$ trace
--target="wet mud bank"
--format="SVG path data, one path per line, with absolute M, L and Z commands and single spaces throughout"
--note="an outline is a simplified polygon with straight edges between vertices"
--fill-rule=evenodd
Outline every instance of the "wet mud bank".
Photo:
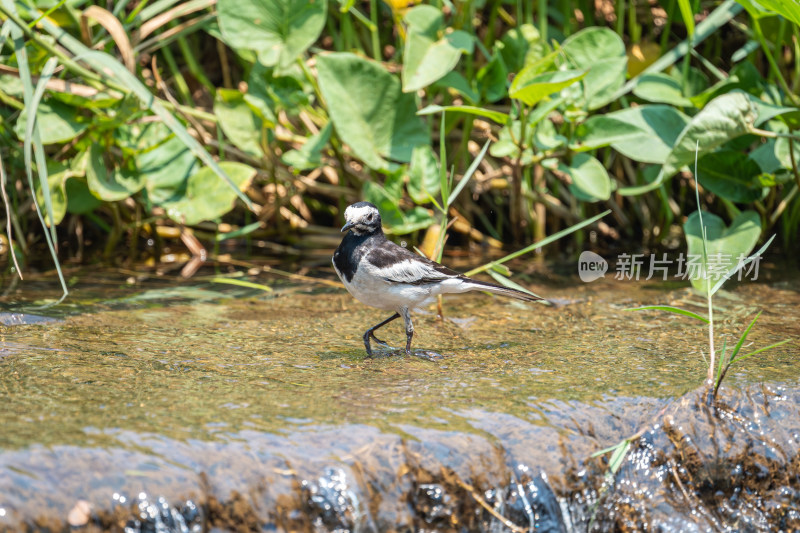
M 0 531 L 70 531 L 104 531 L 146 532 L 213 531 L 669 531 L 796 531 L 800 529 L 800 387 L 796 386 L 753 386 L 724 391 L 721 402 L 707 407 L 699 390 L 672 401 L 613 400 L 613 405 L 570 404 L 546 414 L 549 425 L 534 425 L 507 415 L 475 410 L 458 414 L 474 428 L 472 432 L 440 430 L 405 425 L 392 434 L 368 426 L 310 427 L 282 435 L 243 431 L 229 436 L 226 443 L 197 441 L 177 442 L 154 435 L 115 435 L 118 439 L 137 443 L 138 450 L 63 446 L 1 453 Z M 634 440 L 615 476 L 608 471 L 609 454 L 592 458 L 592 453 L 638 432 L 642 435 Z

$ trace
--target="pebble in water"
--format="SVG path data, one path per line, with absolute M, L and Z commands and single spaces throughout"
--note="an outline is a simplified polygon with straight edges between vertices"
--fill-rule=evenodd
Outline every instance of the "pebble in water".
M 164 497 L 160 496 L 155 500 L 151 500 L 145 492 L 141 492 L 133 508 L 135 516 L 128 520 L 124 529 L 124 533 L 200 533 L 203 529 L 203 512 L 191 499 L 184 502 L 180 509 L 170 505 Z M 113 499 L 121 504 L 126 503 L 126 498 L 115 493 Z
M 443 520 L 447 520 L 452 514 L 451 499 L 444 488 L 439 483 L 419 484 L 415 499 L 415 509 L 426 523 L 431 524 Z
M 532 475 L 526 465 L 519 464 L 516 469 L 515 475 L 507 487 L 486 491 L 486 500 L 494 509 L 500 515 L 522 528 L 539 532 L 547 532 L 564 533 L 569 530 L 563 517 L 560 504 L 554 492 L 548 483 L 546 475 L 542 472 Z M 505 531 L 504 526 L 496 517 L 487 512 L 483 515 L 483 525 L 482 529 L 490 531 Z
M 324 469 L 323 473 L 315 483 L 305 480 L 301 481 L 301 489 L 305 497 L 309 515 L 315 528 L 322 531 L 347 532 L 352 531 L 362 522 L 362 513 L 360 509 L 360 502 L 354 491 L 350 489 L 345 472 L 339 468 L 329 467 Z

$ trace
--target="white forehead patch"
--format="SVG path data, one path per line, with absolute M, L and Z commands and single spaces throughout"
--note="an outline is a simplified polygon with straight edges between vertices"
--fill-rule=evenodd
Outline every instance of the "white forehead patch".
M 348 221 L 355 221 L 365 219 L 370 213 L 374 213 L 376 209 L 370 206 L 358 206 L 360 207 L 349 206 L 345 211 L 345 219 Z

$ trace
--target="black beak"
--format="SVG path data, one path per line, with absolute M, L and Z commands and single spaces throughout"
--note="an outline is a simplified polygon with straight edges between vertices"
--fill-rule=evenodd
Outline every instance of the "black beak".
M 341 232 L 344 232 L 350 229 L 350 228 L 355 225 L 353 223 L 348 221 L 341 229 Z

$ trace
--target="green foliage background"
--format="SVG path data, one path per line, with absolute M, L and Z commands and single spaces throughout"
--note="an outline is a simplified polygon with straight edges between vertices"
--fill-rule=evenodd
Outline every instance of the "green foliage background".
M 621 239 L 653 248 L 687 246 L 700 237 L 690 173 L 698 149 L 699 184 L 715 230 L 707 236 L 715 249 L 750 252 L 759 240 L 778 232 L 785 250 L 797 250 L 800 213 L 799 149 L 800 13 L 794 0 L 663 1 L 653 4 L 575 0 L 436 2 L 428 4 L 311 0 L 117 0 L 95 5 L 83 0 L 1 0 L 0 145 L 9 234 L 2 249 L 8 260 L 32 257 L 45 245 L 62 260 L 90 241 L 101 246 L 107 260 L 158 258 L 165 237 L 190 233 L 215 241 L 254 238 L 288 243 L 315 226 L 334 226 L 347 203 L 364 197 L 381 207 L 388 230 L 399 235 L 438 226 L 455 213 L 468 224 L 464 237 L 523 245 L 611 207 L 613 214 L 594 227 L 605 242 Z M 460 195 L 451 195 L 445 174 L 457 182 L 488 139 L 491 146 Z M 577 233 L 571 247 L 583 246 Z

